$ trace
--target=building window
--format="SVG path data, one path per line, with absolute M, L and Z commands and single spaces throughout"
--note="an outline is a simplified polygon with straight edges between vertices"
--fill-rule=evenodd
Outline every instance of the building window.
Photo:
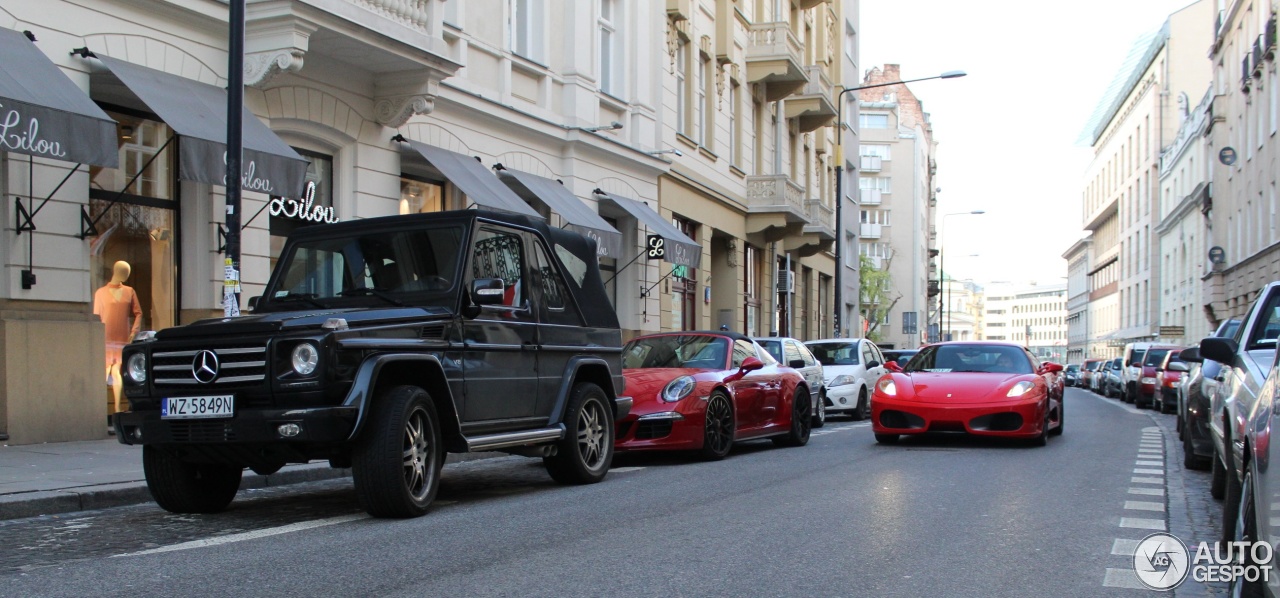
M 759 335 L 758 327 L 760 322 L 760 312 L 762 304 L 761 283 L 761 251 L 753 246 L 747 244 L 745 249 L 744 270 L 745 289 L 744 298 L 744 330 L 746 335 L 751 336 Z
M 700 51 L 697 53 L 698 61 L 695 67 L 695 80 L 693 86 L 693 106 L 694 114 L 693 133 L 692 137 L 701 145 L 707 145 L 709 136 L 707 100 L 709 96 L 706 87 L 710 79 L 710 58 Z
M 445 194 L 445 184 L 431 181 L 410 175 L 402 174 L 400 179 L 401 193 L 399 208 L 399 215 L 435 212 L 443 211 L 450 208 L 446 207 Z
M 541 61 L 542 36 L 544 28 L 542 24 L 542 0 L 509 0 L 509 19 L 511 46 L 512 52 L 530 60 Z
M 856 64 L 856 58 L 855 54 L 856 50 L 856 33 L 851 23 L 845 22 L 844 50 L 848 59 Z
M 697 269 L 684 266 L 673 266 L 672 283 L 672 327 L 676 330 L 693 330 L 698 328 L 696 313 L 697 289 Z M 690 220 L 679 217 L 673 217 L 672 223 L 692 240 L 698 240 L 697 233 L 698 224 Z
M 763 166 L 765 157 L 764 152 L 765 109 L 762 101 L 757 98 L 753 98 L 752 105 L 754 139 L 753 140 L 754 155 L 753 160 L 753 174 L 760 174 L 764 172 Z
M 677 44 L 677 54 L 675 62 L 676 90 L 677 97 L 676 108 L 676 115 L 677 131 L 688 136 L 690 117 L 688 107 L 688 97 L 689 92 L 688 85 L 687 68 L 689 48 L 688 40 L 681 39 Z
M 881 191 L 883 193 L 890 193 L 892 189 L 891 186 L 891 177 L 859 177 L 859 189 L 872 189 Z
M 605 92 L 615 96 L 620 94 L 621 87 L 617 77 L 619 71 L 620 51 L 618 40 L 618 25 L 619 19 L 618 0 L 601 0 L 599 25 L 600 39 L 600 77 L 601 89 Z
M 859 113 L 859 129 L 885 129 L 889 128 L 889 115 L 882 113 Z
M 729 133 L 730 165 L 741 168 L 742 154 L 741 122 L 740 114 L 742 99 L 742 86 L 735 81 L 731 83 L 729 119 Z
M 885 144 L 862 144 L 860 147 L 860 156 L 874 156 L 879 157 L 883 160 L 891 160 L 891 150 L 889 145 Z

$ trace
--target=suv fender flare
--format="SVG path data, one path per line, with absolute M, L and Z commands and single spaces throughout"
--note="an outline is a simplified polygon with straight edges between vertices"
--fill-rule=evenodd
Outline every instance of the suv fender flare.
M 608 362 L 602 358 L 590 356 L 576 356 L 571 358 L 565 368 L 560 387 L 557 394 L 556 402 L 551 412 L 549 421 L 553 423 L 561 421 L 574 384 L 579 378 L 579 372 L 585 367 L 599 367 L 604 369 L 610 381 L 606 384 L 599 384 L 607 395 L 612 407 L 615 408 L 615 419 L 620 417 L 616 412 L 617 404 L 617 391 L 613 380 L 614 376 Z
M 416 366 L 423 370 L 422 377 L 439 382 L 435 384 L 429 382 L 423 385 L 437 405 L 443 401 L 447 401 L 450 407 L 446 413 L 437 408 L 437 414 L 441 421 L 442 432 L 447 435 L 460 429 L 455 403 L 444 373 L 444 369 L 438 357 L 428 354 L 380 354 L 367 359 L 360 365 L 351 388 L 343 402 L 343 406 L 358 407 L 357 420 L 347 441 L 351 441 L 358 437 L 367 419 L 374 391 L 377 387 L 380 373 L 384 367 L 393 363 L 416 362 Z

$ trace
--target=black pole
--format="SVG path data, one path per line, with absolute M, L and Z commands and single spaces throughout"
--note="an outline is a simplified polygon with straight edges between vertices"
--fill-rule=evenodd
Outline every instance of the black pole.
M 239 315 L 240 241 L 240 213 L 242 180 L 243 74 L 245 22 L 245 0 L 229 0 L 229 23 L 226 180 L 226 245 L 224 291 L 224 315 L 228 317 Z

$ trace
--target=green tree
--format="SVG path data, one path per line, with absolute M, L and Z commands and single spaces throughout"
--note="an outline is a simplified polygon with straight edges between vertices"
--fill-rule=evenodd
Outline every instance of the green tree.
M 865 338 L 877 343 L 883 340 L 879 329 L 886 316 L 893 308 L 901 297 L 889 297 L 892 291 L 891 278 L 889 271 L 891 257 L 884 260 L 881 268 L 877 268 L 871 258 L 865 255 L 859 255 L 859 278 L 862 309 L 862 317 L 869 322 Z

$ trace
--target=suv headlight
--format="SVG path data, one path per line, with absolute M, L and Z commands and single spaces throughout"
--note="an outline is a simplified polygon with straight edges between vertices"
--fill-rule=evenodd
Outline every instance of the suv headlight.
M 147 368 L 146 353 L 138 352 L 130 355 L 126 362 L 126 374 L 133 382 L 140 383 L 145 383 L 147 379 Z
M 316 370 L 319 359 L 319 352 L 317 348 L 314 344 L 308 342 L 304 342 L 295 346 L 291 354 L 291 365 L 295 373 L 302 376 L 309 376 Z
M 680 376 L 670 381 L 663 389 L 661 393 L 661 397 L 664 401 L 671 402 L 676 402 L 688 396 L 694 389 L 696 385 L 694 379 L 690 376 Z

